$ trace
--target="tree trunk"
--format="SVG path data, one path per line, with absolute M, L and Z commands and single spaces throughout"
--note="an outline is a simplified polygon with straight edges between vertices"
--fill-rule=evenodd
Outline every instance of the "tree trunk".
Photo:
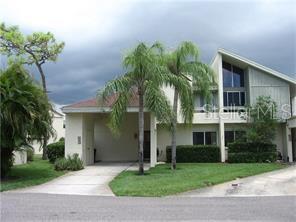
M 42 149 L 43 153 L 42 154 L 42 158 L 43 160 L 47 160 L 48 159 L 47 150 L 47 141 L 48 143 L 47 139 L 43 139 L 43 144 Z
M 176 88 L 174 92 L 173 110 L 172 128 L 172 141 L 171 146 L 172 154 L 171 165 L 171 169 L 174 170 L 176 169 L 176 132 L 177 118 L 178 100 L 178 92 Z
M 139 173 L 140 175 L 144 175 L 144 168 L 143 155 L 143 151 L 144 133 L 144 110 L 143 112 L 144 107 L 144 103 L 143 92 L 142 88 L 139 87 L 139 115 L 138 113 L 139 121 L 139 127 L 138 144 L 138 149 L 139 167 Z
M 43 90 L 45 93 L 46 95 L 47 92 L 46 81 L 44 73 L 42 68 L 40 64 L 36 63 L 35 63 L 37 67 L 41 77 L 42 84 Z
M 40 64 L 36 63 L 35 63 L 37 67 L 41 77 L 43 90 L 46 96 L 47 96 L 46 80 L 45 77 L 43 70 Z M 45 160 L 49 159 L 48 158 L 47 153 L 47 141 L 48 143 L 47 139 L 44 139 L 43 142 L 42 151 L 43 151 L 42 155 L 42 159 Z

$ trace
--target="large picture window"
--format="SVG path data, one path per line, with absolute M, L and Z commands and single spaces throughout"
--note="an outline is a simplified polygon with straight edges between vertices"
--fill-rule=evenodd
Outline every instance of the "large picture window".
M 227 91 L 223 93 L 223 96 L 224 106 L 245 106 L 245 92 L 241 92 L 239 91 L 235 92 L 231 91 Z
M 216 132 L 193 132 L 193 145 L 216 145 L 217 143 L 217 137 Z
M 231 88 L 235 87 L 239 88 L 240 87 L 244 87 L 244 73 L 243 69 L 239 68 L 228 63 L 223 61 L 222 65 L 223 69 L 223 87 L 226 88 Z

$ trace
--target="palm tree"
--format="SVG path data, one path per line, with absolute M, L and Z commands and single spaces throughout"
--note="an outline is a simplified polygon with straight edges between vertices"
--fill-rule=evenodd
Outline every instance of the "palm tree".
M 173 51 L 166 54 L 166 65 L 169 70 L 171 75 L 176 76 L 187 81 L 192 82 L 192 86 L 197 88 L 200 90 L 201 94 L 205 96 L 206 100 L 209 101 L 211 96 L 210 87 L 214 80 L 214 73 L 207 65 L 200 62 L 198 56 L 199 58 L 199 51 L 197 47 L 194 43 L 185 41 L 180 44 L 177 49 Z M 188 90 L 180 88 L 180 86 L 174 86 L 173 113 L 171 123 L 172 128 L 171 131 L 172 140 L 171 144 L 172 154 L 171 165 L 171 169 L 176 169 L 176 132 L 178 104 L 178 100 L 180 100 L 181 113 L 185 123 L 191 123 L 193 116 L 194 106 L 192 98 L 193 98 L 192 93 L 189 97 L 187 93 L 183 94 Z
M 113 133 L 118 134 L 120 125 L 129 102 L 129 99 L 137 97 L 139 102 L 138 121 L 139 132 L 138 135 L 138 149 L 139 171 L 140 176 L 144 174 L 143 159 L 144 118 L 144 107 L 148 110 L 155 114 L 156 118 L 161 122 L 170 122 L 171 116 L 171 110 L 169 102 L 160 87 L 164 84 L 176 85 L 181 88 L 185 87 L 182 85 L 188 85 L 188 82 L 178 78 L 177 76 L 167 75 L 168 71 L 166 67 L 163 63 L 163 55 L 162 57 L 163 48 L 161 44 L 156 42 L 150 47 L 143 43 L 141 43 L 124 58 L 123 64 L 127 71 L 125 74 L 109 82 L 99 94 L 99 99 L 102 95 L 103 100 L 108 101 L 109 96 L 116 95 L 116 98 L 112 105 L 112 110 L 110 114 L 110 118 L 109 127 Z
M 19 64 L 14 64 L 9 66 L 6 70 L 0 72 L 0 102 L 1 115 L 0 113 L 1 121 L 1 177 L 4 177 L 7 173 L 12 165 L 13 159 L 13 151 L 23 147 L 30 147 L 31 142 L 35 140 L 41 143 L 55 134 L 52 125 L 52 119 L 49 111 L 51 106 L 46 95 L 43 91 L 32 79 L 29 73 Z

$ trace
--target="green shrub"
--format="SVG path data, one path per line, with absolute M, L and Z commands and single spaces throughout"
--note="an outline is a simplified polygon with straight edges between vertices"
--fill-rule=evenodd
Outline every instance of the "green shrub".
M 69 155 L 67 156 L 68 166 L 68 170 L 75 171 L 80 170 L 84 168 L 83 165 L 83 161 L 78 157 L 80 156 L 76 153 L 71 156 Z
M 27 161 L 33 161 L 34 155 L 34 149 L 27 149 Z
M 54 164 L 55 170 L 60 171 L 67 170 L 68 166 L 68 162 L 66 158 L 60 158 L 56 160 Z
M 47 154 L 50 162 L 54 163 L 57 159 L 64 157 L 65 153 L 65 145 L 64 141 L 58 141 L 60 142 L 56 142 L 48 145 L 47 148 Z
M 233 142 L 235 143 L 230 143 L 228 149 L 228 162 L 231 163 L 245 163 L 264 162 L 275 162 L 277 158 L 277 153 L 275 144 L 260 142 Z
M 212 145 L 178 145 L 176 149 L 176 161 L 180 163 L 185 163 L 202 162 L 206 163 L 213 162 L 220 162 L 220 150 L 218 146 Z M 169 145 L 166 150 L 166 152 L 167 162 L 171 162 L 171 148 Z
M 231 153 L 250 152 L 256 153 L 261 152 L 276 152 L 276 145 L 274 144 L 269 143 L 249 142 L 236 142 L 228 144 L 228 152 Z
M 65 141 L 65 139 L 66 138 L 62 137 L 58 140 L 61 142 L 61 141 Z
M 67 158 L 60 158 L 56 160 L 54 165 L 56 170 L 60 171 L 65 170 L 75 171 L 80 170 L 84 168 L 83 165 L 83 161 L 80 159 L 78 154 L 76 153 L 71 156 L 69 155 L 68 154 Z
M 275 162 L 277 158 L 277 153 L 273 152 L 264 152 L 260 153 L 248 152 L 242 152 L 238 153 L 229 153 L 228 156 L 228 162 L 231 163 L 247 163 L 264 162 Z

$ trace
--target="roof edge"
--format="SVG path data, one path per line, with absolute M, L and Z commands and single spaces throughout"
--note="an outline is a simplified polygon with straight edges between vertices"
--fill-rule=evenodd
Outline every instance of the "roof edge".
M 296 84 L 296 80 L 289 76 L 262 65 L 251 60 L 241 56 L 229 51 L 222 48 L 219 48 L 217 52 L 217 54 L 219 53 L 232 57 L 241 61 L 248 64 L 249 65 L 254 67 L 271 74 L 286 81 L 290 83 Z

